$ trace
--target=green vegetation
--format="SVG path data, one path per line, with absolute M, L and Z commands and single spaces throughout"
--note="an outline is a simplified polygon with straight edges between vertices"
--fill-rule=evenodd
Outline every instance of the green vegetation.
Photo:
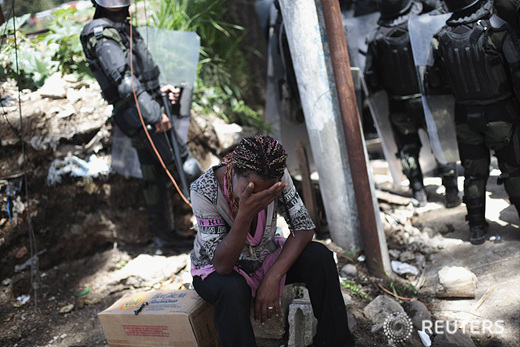
M 48 34 L 41 36 L 41 38 L 48 48 L 53 47 L 52 51 L 53 53 L 52 60 L 58 63 L 63 74 L 78 73 L 83 75 L 89 72 L 88 65 L 85 60 L 82 47 L 79 36 L 83 28 L 83 26 L 76 22 L 74 19 L 78 11 L 73 8 L 63 10 L 59 10 L 55 12 L 54 22 L 50 25 Z
M 0 53 L 0 78 L 4 79 L 8 77 L 15 79 L 17 78 L 17 70 L 20 72 L 19 77 L 22 88 L 29 88 L 33 89 L 42 86 L 45 79 L 57 69 L 57 62 L 53 62 L 48 54 L 44 51 L 38 48 L 38 43 L 30 40 L 22 33 L 18 29 L 20 24 L 26 21 L 30 15 L 28 14 L 15 19 L 14 26 L 13 21 L 9 21 L 0 27 L 0 33 L 8 32 L 12 34 L 15 25 L 17 29 L 16 34 L 16 46 L 14 36 L 7 37 L 5 43 L 1 46 Z
M 41 87 L 47 77 L 59 71 L 63 74 L 73 73 L 82 75 L 89 74 L 87 64 L 84 59 L 79 36 L 83 26 L 73 20 L 79 12 L 73 8 L 56 11 L 54 19 L 47 33 L 40 35 L 35 39 L 31 40 L 19 30 L 20 24 L 25 22 L 30 15 L 29 14 L 16 18 L 15 23 L 11 20 L 0 27 L 0 33 L 13 33 L 16 26 L 16 47 L 14 35 L 9 35 L 0 50 L 0 78 L 4 79 L 7 77 L 17 79 L 17 67 L 20 73 L 20 80 L 21 88 L 35 89 Z M 16 66 L 16 58 L 18 58 L 18 66 Z
M 361 285 L 359 285 L 352 281 L 348 280 L 343 280 L 341 284 L 342 288 L 344 288 L 349 289 L 352 295 L 355 295 L 361 298 L 366 301 L 372 301 L 373 299 L 371 296 L 364 291 Z
M 240 45 L 246 33 L 244 28 L 224 21 L 227 9 L 227 0 L 151 0 L 153 11 L 150 15 L 148 25 L 162 29 L 197 32 L 201 41 L 201 48 L 197 83 L 194 94 L 194 110 L 201 113 L 215 113 L 228 122 L 236 122 L 243 125 L 249 125 L 263 131 L 268 131 L 268 127 L 263 121 L 257 111 L 244 103 L 242 91 L 246 89 L 248 82 L 252 78 L 249 73 L 245 55 L 240 49 Z
M 418 292 L 416 288 L 410 283 L 397 280 L 393 281 L 390 281 L 390 286 L 391 290 L 397 298 L 398 297 L 403 297 L 407 298 L 417 296 Z

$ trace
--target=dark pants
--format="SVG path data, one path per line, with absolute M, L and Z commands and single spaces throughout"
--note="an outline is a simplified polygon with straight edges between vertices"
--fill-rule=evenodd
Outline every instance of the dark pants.
M 336 264 L 332 256 L 332 252 L 321 243 L 311 242 L 306 247 L 300 256 L 289 270 L 286 277 L 286 284 L 295 283 L 304 283 L 309 292 L 314 314 L 318 321 L 317 330 L 312 346 L 325 346 L 329 347 L 344 346 L 354 346 L 354 340 L 349 330 L 346 310 L 341 292 Z M 226 275 L 220 275 L 214 272 L 204 280 L 197 276 L 193 280 L 194 287 L 199 295 L 205 300 L 215 306 L 215 321 L 222 346 L 233 347 L 247 347 L 256 346 L 255 339 L 250 319 L 251 298 L 251 289 L 241 275 L 236 272 Z
M 395 141 L 398 149 L 397 157 L 399 158 L 405 175 L 408 179 L 413 190 L 418 190 L 423 188 L 423 175 L 419 160 L 419 156 L 422 145 L 419 135 L 420 128 L 427 132 L 426 120 L 421 98 L 405 100 L 389 99 L 390 118 Z M 452 163 L 442 164 L 437 161 L 437 174 L 441 177 L 446 188 L 452 188 L 456 187 L 457 172 L 456 171 L 456 163 Z
M 147 210 L 151 218 L 151 220 L 149 228 L 153 235 L 163 240 L 167 240 L 174 227 L 172 219 L 173 213 L 173 209 L 167 186 L 170 181 L 169 177 L 160 163 L 143 129 L 138 129 L 138 131 L 132 138 L 132 146 L 136 149 L 140 164 L 142 175 L 142 188 Z M 151 138 L 167 168 L 177 181 L 178 178 L 173 154 L 165 133 L 156 133 L 153 131 L 149 131 Z

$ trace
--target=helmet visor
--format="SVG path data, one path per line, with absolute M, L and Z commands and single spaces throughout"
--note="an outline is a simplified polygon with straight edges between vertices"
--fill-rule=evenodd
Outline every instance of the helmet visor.
M 100 6 L 106 8 L 119 8 L 126 7 L 130 6 L 130 0 L 95 0 L 96 4 Z

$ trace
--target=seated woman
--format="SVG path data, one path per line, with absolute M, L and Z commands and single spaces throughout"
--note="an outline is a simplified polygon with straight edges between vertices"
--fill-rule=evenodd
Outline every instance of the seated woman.
M 304 283 L 308 289 L 314 314 L 318 320 L 317 331 L 312 346 L 355 346 L 348 327 L 347 315 L 339 284 L 337 267 L 330 250 L 321 243 L 311 242 L 315 227 L 286 170 L 286 154 L 280 143 L 271 137 L 258 135 L 242 140 L 233 152 L 226 156 L 219 165 L 211 168 L 191 185 L 191 198 L 192 206 L 199 228 L 191 254 L 193 282 L 196 291 L 205 300 L 215 306 L 215 321 L 222 346 L 239 347 L 256 346 L 254 334 L 250 319 L 251 301 L 254 297 L 255 318 L 263 323 L 273 315 L 279 315 L 279 300 L 285 283 Z M 282 214 L 290 227 L 291 235 L 286 239 L 275 236 L 277 211 Z

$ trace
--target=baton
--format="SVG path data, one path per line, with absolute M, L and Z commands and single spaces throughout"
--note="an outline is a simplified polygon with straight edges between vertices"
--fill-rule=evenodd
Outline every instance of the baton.
M 172 127 L 171 131 L 166 132 L 170 135 L 171 146 L 173 149 L 177 170 L 179 174 L 181 181 L 182 191 L 186 198 L 190 195 L 187 195 L 189 191 L 186 176 L 183 167 L 182 159 L 180 154 L 179 145 L 176 132 L 173 121 L 173 116 L 171 110 L 171 102 L 168 98 L 167 93 L 162 92 L 161 95 L 162 100 L 165 110 L 166 114 L 170 120 Z

